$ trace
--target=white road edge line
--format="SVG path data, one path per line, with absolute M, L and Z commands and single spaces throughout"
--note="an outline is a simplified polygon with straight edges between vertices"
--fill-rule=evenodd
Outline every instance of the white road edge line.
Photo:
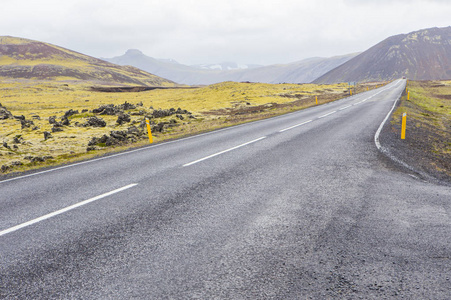
M 338 111 L 333 111 L 331 112 L 326 114 L 319 117 L 318 118 L 318 119 L 323 118 L 332 114 L 336 113 Z
M 69 211 L 79 207 L 98 200 L 133 187 L 138 184 L 131 184 L 112 191 L 83 201 L 67 207 L 45 215 L 40 217 L 21 224 L 15 226 L 4 230 L 0 231 L 0 236 L 2 236 L 15 231 L 42 221 Z
M 395 100 L 393 105 L 391 109 L 386 116 L 380 125 L 374 137 L 374 139 L 376 146 L 379 149 L 377 150 L 381 150 L 381 145 L 379 140 L 379 136 L 382 129 L 384 125 L 388 119 L 391 115 L 396 106 L 397 103 L 401 95 L 401 93 Z M 401 81 L 397 81 L 399 82 L 392 87 L 396 87 L 399 83 Z
M 279 133 L 295 128 L 306 124 L 311 122 L 314 120 L 309 120 L 307 121 L 306 121 L 302 123 L 286 128 L 281 130 L 279 130 Z
M 191 166 L 192 165 L 197 163 L 214 157 L 225 153 L 239 148 L 264 139 L 267 137 L 265 136 L 259 138 L 242 144 L 225 150 L 219 152 L 205 157 L 194 161 L 183 165 L 183 167 Z

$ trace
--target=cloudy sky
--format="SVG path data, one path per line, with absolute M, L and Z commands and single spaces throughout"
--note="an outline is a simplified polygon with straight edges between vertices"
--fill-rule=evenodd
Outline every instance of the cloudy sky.
M 286 63 L 317 56 L 327 57 L 363 51 L 390 36 L 432 27 L 446 27 L 451 25 L 451 0 L 280 0 L 276 1 L 260 0 L 93 0 L 1 0 L 0 34 L 33 39 L 54 44 L 96 57 L 110 57 L 122 55 L 128 49 L 139 49 L 149 56 L 160 58 L 171 58 L 185 64 L 216 63 L 227 61 L 260 64 Z

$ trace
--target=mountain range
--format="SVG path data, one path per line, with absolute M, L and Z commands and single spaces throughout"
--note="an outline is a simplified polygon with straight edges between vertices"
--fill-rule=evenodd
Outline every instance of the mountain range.
M 133 49 L 129 49 L 124 55 L 111 58 L 103 58 L 104 60 L 121 65 L 131 65 L 146 71 L 182 84 L 194 85 L 201 84 L 211 84 L 226 81 L 244 81 L 270 83 L 308 83 L 332 69 L 344 63 L 358 54 L 352 54 L 327 58 L 311 58 L 288 64 L 282 64 L 265 66 L 251 65 L 239 65 L 235 63 L 228 63 L 205 65 L 198 65 L 190 66 L 178 63 L 173 60 L 162 60 L 147 56 L 139 50 Z
M 99 84 L 116 85 L 164 86 L 175 86 L 174 82 L 165 79 L 131 66 L 121 66 L 57 46 L 50 44 L 32 40 L 7 36 L 0 36 L 0 78 L 30 79 L 45 80 L 81 80 Z
M 430 80 L 451 79 L 451 27 L 433 28 L 421 30 L 405 34 L 396 35 L 388 38 L 379 43 L 343 64 L 314 80 L 314 83 L 331 83 L 355 81 L 369 81 L 392 80 L 404 76 L 413 80 Z
M 386 81 L 404 76 L 414 80 L 434 80 L 451 79 L 451 25 L 450 27 L 425 29 L 409 33 L 392 36 L 361 53 L 325 58 L 311 58 L 288 64 L 271 65 L 267 66 L 241 65 L 234 63 L 211 64 L 188 66 L 171 59 L 157 59 L 147 56 L 138 50 L 128 50 L 124 55 L 108 59 L 99 59 L 47 43 L 8 36 L 0 36 L 0 78 L 46 79 L 59 80 L 82 80 L 97 84 L 116 85 L 163 86 L 175 86 L 179 83 L 192 85 L 209 84 L 226 81 L 242 81 L 272 83 L 324 83 Z

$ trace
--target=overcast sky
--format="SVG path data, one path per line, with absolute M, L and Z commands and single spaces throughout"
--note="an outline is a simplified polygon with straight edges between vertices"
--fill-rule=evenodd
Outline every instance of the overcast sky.
M 451 25 L 451 0 L 280 0 L 276 1 L 260 0 L 119 0 L 1 0 L 0 34 L 33 39 L 54 44 L 96 57 L 110 57 L 122 55 L 128 49 L 139 49 L 149 56 L 157 58 L 171 58 L 185 64 L 216 63 L 227 61 L 260 64 L 288 63 L 315 56 L 327 57 L 363 51 L 390 36 L 432 27 L 446 27 Z

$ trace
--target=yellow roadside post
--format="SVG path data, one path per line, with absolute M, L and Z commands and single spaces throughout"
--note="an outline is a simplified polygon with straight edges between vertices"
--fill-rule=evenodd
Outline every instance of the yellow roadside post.
M 318 105 L 318 98 L 319 97 L 315 96 L 316 105 Z
M 401 135 L 401 139 L 405 139 L 406 129 L 406 113 L 403 113 L 402 118 L 402 122 Z
M 350 89 L 350 96 L 352 96 L 352 89 Z
M 153 140 L 151 132 L 150 122 L 148 118 L 146 118 L 147 132 L 148 130 L 149 142 L 152 143 L 153 143 Z
M 408 91 L 407 94 L 407 100 L 410 100 L 410 91 Z

